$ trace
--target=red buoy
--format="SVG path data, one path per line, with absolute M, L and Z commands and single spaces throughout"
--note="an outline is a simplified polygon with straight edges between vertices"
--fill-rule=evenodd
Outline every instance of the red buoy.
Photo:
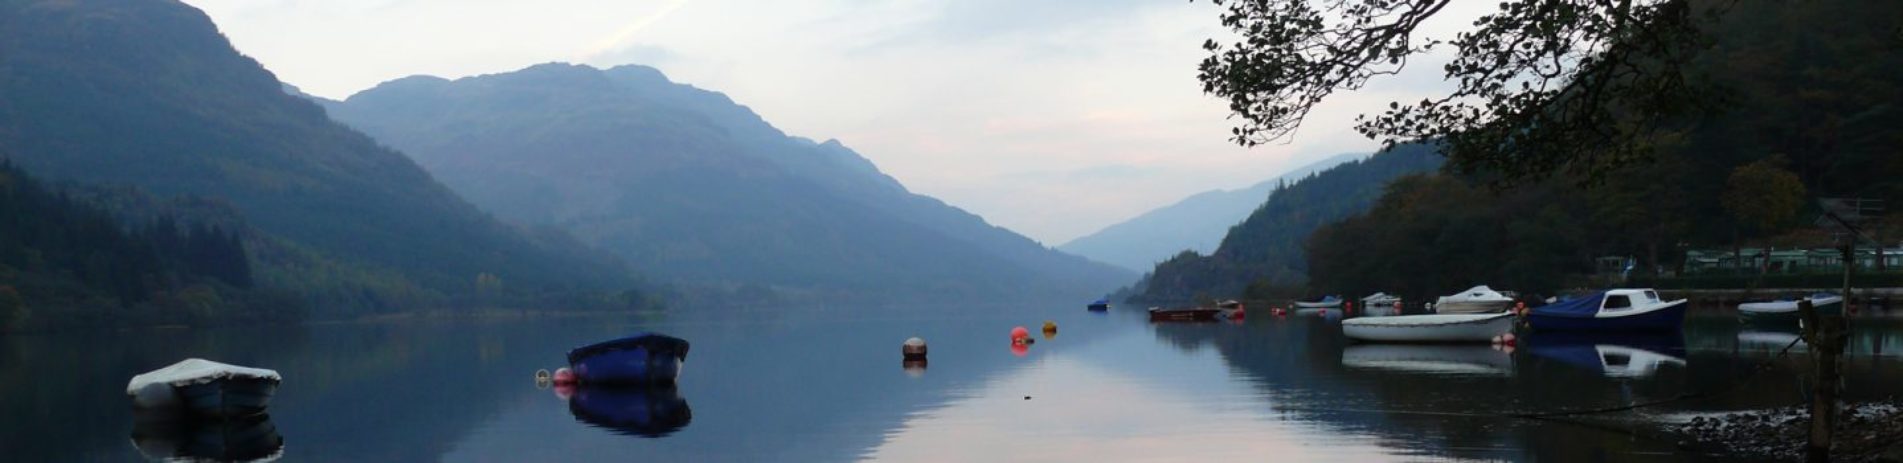
M 1011 330 L 1011 338 L 1015 340 L 1029 337 L 1029 333 L 1028 329 L 1022 326 L 1018 326 Z
M 553 375 L 553 382 L 557 385 L 575 385 L 578 379 L 574 372 L 570 369 L 565 367 L 556 370 Z

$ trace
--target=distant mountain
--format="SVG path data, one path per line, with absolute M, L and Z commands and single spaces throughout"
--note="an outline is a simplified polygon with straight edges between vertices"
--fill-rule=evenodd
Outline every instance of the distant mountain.
M 395 80 L 329 105 L 332 115 L 409 154 L 452 188 L 498 216 L 523 223 L 554 225 L 666 277 L 691 284 L 762 287 L 827 296 L 879 294 L 996 297 L 1043 293 L 1098 294 L 1134 277 L 1132 273 L 1056 251 L 930 197 L 914 194 L 839 141 L 816 142 L 787 135 L 726 95 L 672 82 L 654 68 L 627 65 L 604 70 L 568 64 L 543 64 L 518 71 L 453 80 L 422 76 Z
M 1251 284 L 1298 285 L 1307 281 L 1306 241 L 1317 228 L 1367 211 L 1391 180 L 1408 175 L 1437 171 L 1443 160 L 1433 145 L 1415 143 L 1400 145 L 1366 159 L 1341 164 L 1277 189 L 1242 222 L 1231 228 L 1215 251 L 1207 255 L 1186 251 L 1156 265 L 1151 273 L 1132 287 L 1131 299 L 1160 302 L 1188 300 L 1198 296 L 1237 297 Z
M 237 53 L 204 13 L 176 0 L 10 0 L 0 3 L 0 153 L 28 171 L 50 179 L 101 185 L 133 185 L 158 196 L 189 195 L 222 199 L 234 205 L 251 225 L 289 244 L 281 249 L 301 257 L 289 260 L 252 257 L 285 264 L 259 270 L 266 284 L 294 284 L 322 301 L 351 300 L 379 309 L 449 303 L 444 298 L 477 293 L 544 295 L 575 289 L 615 289 L 629 285 L 628 272 L 617 263 L 596 258 L 557 237 L 535 235 L 507 226 L 465 202 L 406 157 L 330 119 L 317 104 L 285 93 L 285 86 L 253 60 Z
M 1214 251 L 1225 233 L 1263 203 L 1279 185 L 1295 181 L 1336 165 L 1367 157 L 1362 152 L 1336 155 L 1289 171 L 1278 177 L 1243 189 L 1229 190 L 1213 190 L 1193 195 L 1171 205 L 1155 209 L 1059 246 L 1059 250 L 1137 271 L 1142 271 L 1185 250 L 1207 253 Z

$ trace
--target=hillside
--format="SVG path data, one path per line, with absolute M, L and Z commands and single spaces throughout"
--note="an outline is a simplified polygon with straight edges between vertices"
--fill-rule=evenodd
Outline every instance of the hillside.
M 1170 302 L 1189 300 L 1198 296 L 1232 296 L 1241 294 L 1247 286 L 1258 283 L 1279 286 L 1298 285 L 1306 281 L 1307 263 L 1302 244 L 1317 227 L 1366 211 L 1392 179 L 1437 170 L 1443 159 L 1430 144 L 1408 144 L 1378 153 L 1367 159 L 1345 163 L 1280 188 L 1242 222 L 1231 228 L 1215 252 L 1208 255 L 1184 252 L 1156 265 L 1154 270 L 1131 289 L 1130 298 L 1141 301 Z
M 1261 182 L 1247 188 L 1231 190 L 1213 190 L 1195 194 L 1173 204 L 1152 210 L 1058 246 L 1059 250 L 1137 271 L 1142 271 L 1185 250 L 1206 254 L 1214 251 L 1229 228 L 1247 217 L 1249 213 L 1262 204 L 1278 186 L 1298 180 L 1331 167 L 1365 157 L 1365 154 L 1339 154 L 1289 171 L 1275 178 Z
M 628 271 L 555 239 L 537 239 L 495 220 L 459 198 L 406 157 L 330 119 L 317 104 L 285 94 L 283 85 L 258 63 L 237 53 L 204 13 L 175 0 L 9 0 L 0 5 L 0 109 L 0 153 L 28 171 L 53 181 L 135 186 L 158 196 L 191 195 L 222 200 L 234 205 L 250 224 L 304 254 L 303 262 L 336 262 L 328 265 L 259 269 L 292 276 L 279 281 L 306 286 L 304 294 L 344 294 L 377 310 L 395 309 L 396 300 L 435 305 L 475 291 L 480 274 L 499 276 L 503 291 L 523 295 L 628 288 Z M 314 275 L 323 268 L 350 268 L 349 272 Z
M 1053 250 L 930 197 L 914 194 L 838 141 L 817 142 L 788 135 L 722 94 L 672 82 L 654 68 L 627 65 L 604 70 L 568 64 L 544 64 L 513 72 L 451 80 L 422 76 L 396 80 L 328 105 L 332 115 L 409 154 L 451 188 L 506 220 L 559 227 L 581 239 L 689 286 L 774 288 L 777 292 L 836 297 L 906 297 L 919 294 L 960 297 L 1008 297 L 1041 294 L 1095 295 L 1130 279 L 1130 273 Z

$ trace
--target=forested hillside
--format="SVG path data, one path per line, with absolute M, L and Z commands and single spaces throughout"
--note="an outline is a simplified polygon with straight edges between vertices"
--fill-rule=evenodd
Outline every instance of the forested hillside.
M 0 148 L 0 154 L 48 181 L 104 186 L 131 185 L 162 199 L 187 194 L 230 203 L 271 247 L 254 251 L 262 284 L 294 290 L 331 315 L 476 304 L 480 301 L 595 300 L 636 286 L 625 267 L 558 236 L 546 237 L 502 224 L 457 197 L 403 155 L 329 119 L 317 104 L 286 94 L 275 77 L 252 60 L 237 53 L 202 12 L 175 0 L 8 0 L 0 5 Z
M 1157 265 L 1153 272 L 1135 285 L 1128 296 L 1136 300 L 1166 302 L 1187 300 L 1200 295 L 1211 296 L 1240 294 L 1248 285 L 1258 282 L 1277 286 L 1298 285 L 1306 281 L 1307 264 L 1301 243 L 1319 226 L 1365 211 L 1390 180 L 1407 175 L 1433 171 L 1441 165 L 1441 158 L 1430 144 L 1409 144 L 1382 152 L 1364 160 L 1349 162 L 1277 188 L 1261 206 L 1239 224 L 1231 228 L 1216 251 L 1206 256 L 1187 251 Z
M 1535 293 L 1602 284 L 1589 279 L 1596 257 L 1635 258 L 1635 278 L 1675 273 L 1686 249 L 1761 245 L 1830 247 L 1831 238 L 1812 227 L 1820 197 L 1862 197 L 1903 203 L 1903 69 L 1903 40 L 1896 35 L 1895 18 L 1903 17 L 1903 4 L 1824 0 L 1820 2 L 1741 2 L 1708 32 L 1716 45 L 1692 61 L 1726 87 L 1730 98 L 1725 116 L 1676 123 L 1672 135 L 1651 141 L 1659 158 L 1621 170 L 1594 184 L 1567 177 L 1497 192 L 1484 186 L 1488 178 L 1439 175 L 1410 178 L 1392 185 L 1372 211 L 1316 232 L 1308 247 L 1313 287 L 1326 291 L 1356 294 L 1381 291 L 1425 298 L 1481 283 Z M 1871 227 L 1880 237 L 1885 227 Z

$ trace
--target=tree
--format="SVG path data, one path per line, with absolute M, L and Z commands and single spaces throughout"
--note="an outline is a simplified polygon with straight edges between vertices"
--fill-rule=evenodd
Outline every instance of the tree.
M 1781 155 L 1776 155 L 1735 168 L 1729 177 L 1721 201 L 1726 210 L 1741 222 L 1750 225 L 1766 235 L 1782 230 L 1793 222 L 1804 202 L 1806 191 L 1804 184 L 1798 176 L 1784 168 L 1788 161 Z
M 1205 92 L 1227 99 L 1232 112 L 1244 121 L 1232 131 L 1232 140 L 1246 146 L 1288 138 L 1322 99 L 1337 91 L 1360 89 L 1375 77 L 1399 73 L 1411 59 L 1447 45 L 1458 53 L 1443 69 L 1447 79 L 1458 84 L 1451 94 L 1410 104 L 1392 103 L 1383 114 L 1358 118 L 1357 131 L 1390 145 L 1421 139 L 1442 139 L 1452 166 L 1464 173 L 1491 171 L 1503 174 L 1493 181 L 1510 184 L 1568 171 L 1590 181 L 1616 168 L 1649 159 L 1652 147 L 1641 142 L 1673 120 L 1717 110 L 1719 89 L 1700 73 L 1688 71 L 1687 65 L 1707 44 L 1698 19 L 1718 17 L 1730 4 L 1721 0 L 1695 6 L 1688 0 L 1503 0 L 1498 10 L 1475 21 L 1473 29 L 1446 40 L 1416 34 L 1428 19 L 1444 13 L 1454 0 L 1210 0 L 1226 8 L 1220 22 L 1241 37 L 1227 45 L 1208 39 L 1199 75 Z

